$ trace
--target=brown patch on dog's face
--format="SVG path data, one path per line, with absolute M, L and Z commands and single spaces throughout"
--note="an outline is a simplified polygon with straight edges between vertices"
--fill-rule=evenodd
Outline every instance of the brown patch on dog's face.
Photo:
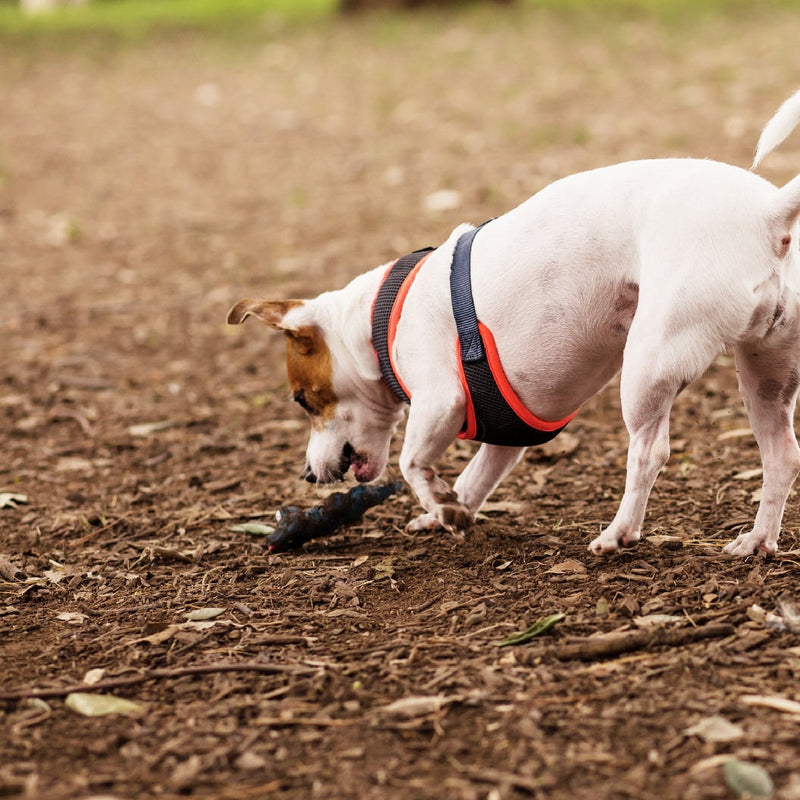
M 241 324 L 250 316 L 254 316 L 274 329 L 283 331 L 287 338 L 287 371 L 293 398 L 311 417 L 313 426 L 320 431 L 334 415 L 339 400 L 333 388 L 332 375 L 333 371 L 331 354 L 320 329 L 314 325 L 291 325 L 284 321 L 288 313 L 304 305 L 303 300 L 265 300 L 253 298 L 245 298 L 234 305 L 228 313 L 227 320 L 229 324 Z
M 338 400 L 333 387 L 332 368 L 332 357 L 320 330 L 313 326 L 304 326 L 294 330 L 285 331 L 287 338 L 287 371 L 293 399 L 307 411 L 315 428 L 321 429 L 325 422 L 333 418 Z

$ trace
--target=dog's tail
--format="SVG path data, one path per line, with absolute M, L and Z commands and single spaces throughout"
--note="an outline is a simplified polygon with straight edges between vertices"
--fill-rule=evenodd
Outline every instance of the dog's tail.
M 800 123 L 800 92 L 799 90 L 783 103 L 763 129 L 759 139 L 753 163 L 751 169 L 756 169 L 765 156 L 778 147 Z
M 752 168 L 756 168 L 765 156 L 779 146 L 800 123 L 800 89 L 785 101 L 766 125 L 760 135 Z M 800 216 L 800 175 L 797 175 L 778 190 L 768 209 L 768 217 L 777 226 L 775 230 L 781 234 L 781 246 L 776 245 L 776 252 L 786 253 L 789 231 Z

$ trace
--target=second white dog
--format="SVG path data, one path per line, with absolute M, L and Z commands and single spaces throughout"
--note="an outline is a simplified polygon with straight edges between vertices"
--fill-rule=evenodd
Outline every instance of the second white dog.
M 558 429 L 621 369 L 622 411 L 630 437 L 624 495 L 614 520 L 589 546 L 605 554 L 639 539 L 650 490 L 669 455 L 669 414 L 676 396 L 725 349 L 733 349 L 743 399 L 762 455 L 763 491 L 753 528 L 725 548 L 736 555 L 776 551 L 785 501 L 800 467 L 793 417 L 800 379 L 800 256 L 797 221 L 800 210 L 800 175 L 780 189 L 748 171 L 714 161 L 669 159 L 625 163 L 567 177 L 550 185 L 517 208 L 483 226 L 472 238 L 470 226 L 461 226 L 434 252 L 414 259 L 418 267 L 399 285 L 399 298 L 389 310 L 388 339 L 379 346 L 373 342 L 375 302 L 391 264 L 364 273 L 342 289 L 305 301 L 242 300 L 230 310 L 228 322 L 240 323 L 250 314 L 287 334 L 289 378 L 293 395 L 311 416 L 312 430 L 307 452 L 307 479 L 322 482 L 338 481 L 351 466 L 358 481 L 374 480 L 386 466 L 390 441 L 409 397 L 410 409 L 399 467 L 425 510 L 409 527 L 465 528 L 500 481 L 521 458 L 526 441 L 483 444 L 451 489 L 434 470 L 436 461 L 459 434 L 479 437 L 475 408 L 481 391 L 465 383 L 464 372 L 474 341 L 459 341 L 449 278 L 457 243 L 467 268 L 484 351 L 494 363 L 500 394 L 526 425 L 548 432 Z M 800 122 L 800 92 L 784 104 L 761 135 L 757 162 Z

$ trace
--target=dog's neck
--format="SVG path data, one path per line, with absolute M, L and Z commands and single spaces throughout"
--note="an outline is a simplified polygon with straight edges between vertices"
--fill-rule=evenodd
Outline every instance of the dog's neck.
M 329 294 L 333 300 L 335 296 L 335 302 L 326 303 L 326 313 L 331 324 L 328 330 L 332 330 L 341 342 L 344 350 L 349 356 L 353 370 L 365 381 L 384 383 L 372 343 L 372 307 L 383 277 L 389 265 L 386 264 L 358 276 L 342 289 Z

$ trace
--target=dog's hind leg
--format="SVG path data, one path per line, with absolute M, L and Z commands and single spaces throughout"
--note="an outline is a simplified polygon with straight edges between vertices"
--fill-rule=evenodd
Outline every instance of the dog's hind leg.
M 668 320 L 652 321 L 649 314 L 637 316 L 631 328 L 625 350 L 621 379 L 621 396 L 623 417 L 630 437 L 628 451 L 625 490 L 614 520 L 589 546 L 594 553 L 610 553 L 639 539 L 649 496 L 658 474 L 670 455 L 669 435 L 669 415 L 675 398 L 690 381 L 700 375 L 716 354 L 709 344 L 704 348 L 692 322 L 685 322 L 681 330 L 676 330 L 674 320 L 671 335 L 660 333 L 669 329 Z M 693 349 L 691 361 L 686 355 L 689 343 Z
M 763 483 L 760 503 L 752 530 L 739 536 L 725 547 L 725 552 L 744 557 L 758 551 L 772 553 L 776 551 L 785 504 L 792 485 L 800 470 L 800 452 L 793 427 L 794 412 L 800 381 L 800 365 L 797 324 L 789 323 L 788 328 L 773 331 L 765 339 L 766 345 L 741 344 L 735 351 L 739 385 L 755 437 L 760 449 L 763 469 Z

